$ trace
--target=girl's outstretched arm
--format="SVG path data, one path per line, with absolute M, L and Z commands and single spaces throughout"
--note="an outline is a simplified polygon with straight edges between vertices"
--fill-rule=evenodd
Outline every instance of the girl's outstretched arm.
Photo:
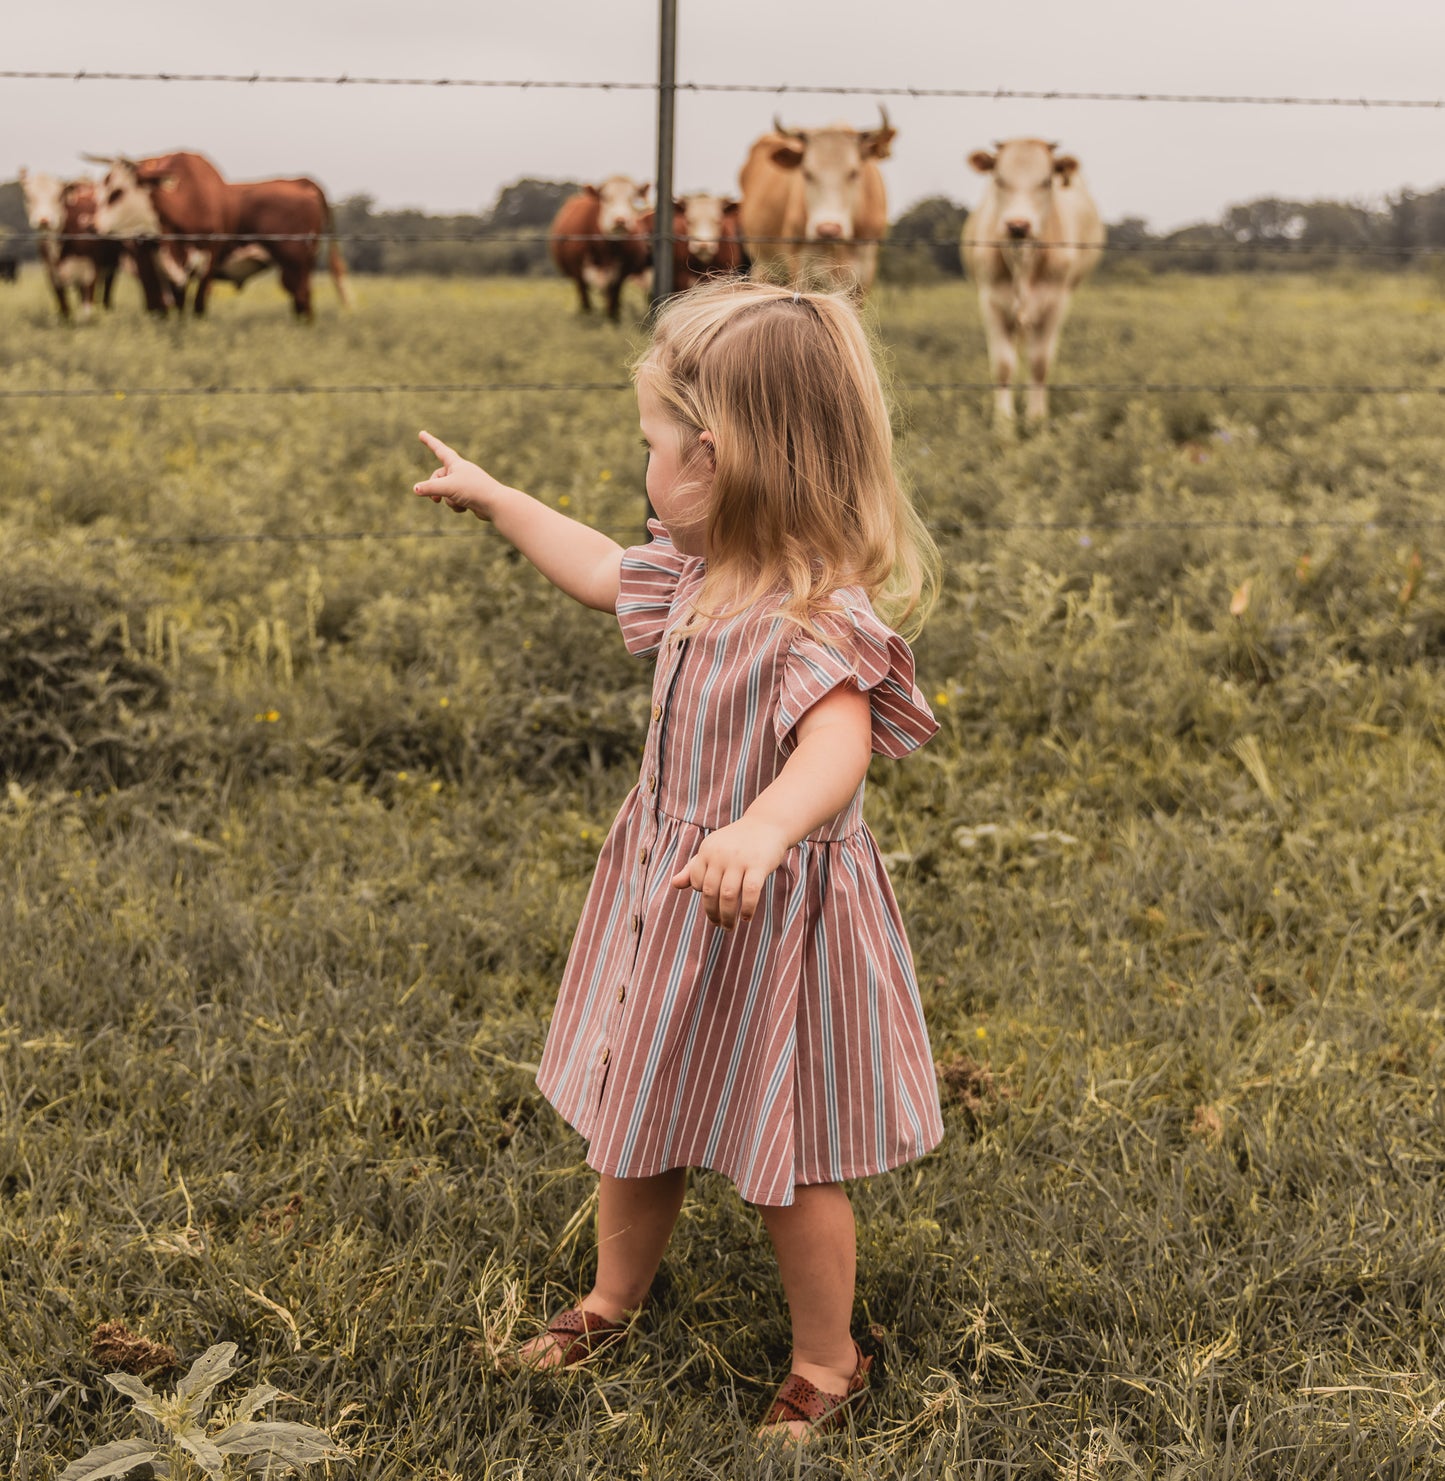
M 616 611 L 623 548 L 609 537 L 560 513 L 522 492 L 505 485 L 424 430 L 419 439 L 435 454 L 442 466 L 431 477 L 414 485 L 414 493 L 446 504 L 457 513 L 468 511 L 491 524 L 553 584 L 585 605 L 599 610 Z
M 871 697 L 848 683 L 829 692 L 800 718 L 796 727 L 798 743 L 777 778 L 755 798 L 739 820 L 707 835 L 690 861 L 671 880 L 675 887 L 699 890 L 709 919 L 726 929 L 752 918 L 767 877 L 779 866 L 791 847 L 836 816 L 849 804 L 867 772 L 872 746 Z

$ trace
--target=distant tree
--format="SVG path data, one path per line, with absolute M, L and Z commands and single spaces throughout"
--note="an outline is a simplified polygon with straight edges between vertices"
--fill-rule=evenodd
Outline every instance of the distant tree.
M 527 178 L 506 186 L 500 191 L 488 215 L 489 226 L 495 231 L 549 226 L 561 204 L 582 187 L 578 183 Z
M 1302 208 L 1298 202 L 1269 197 L 1229 207 L 1220 223 L 1232 239 L 1241 244 L 1298 242 L 1302 236 L 1307 222 Z
M 968 210 L 943 196 L 932 196 L 919 201 L 897 218 L 889 227 L 887 242 L 880 258 L 879 273 L 885 281 L 904 283 L 935 280 L 942 276 L 960 277 L 963 271 L 959 253 L 959 238 Z
M 337 231 L 343 238 L 342 249 L 350 270 L 359 273 L 379 273 L 384 270 L 385 244 L 375 241 L 356 239 L 375 235 L 379 229 L 373 210 L 376 198 L 364 193 L 348 197 L 334 206 L 334 217 Z
M 0 184 L 0 236 L 6 227 L 16 235 L 10 239 L 7 251 L 9 255 L 22 259 L 30 259 L 36 256 L 33 242 L 29 238 L 29 226 L 24 204 L 24 195 L 17 180 Z

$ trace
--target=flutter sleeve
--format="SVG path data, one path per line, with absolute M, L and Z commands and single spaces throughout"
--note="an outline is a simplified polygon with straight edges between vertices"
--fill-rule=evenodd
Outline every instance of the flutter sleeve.
M 785 662 L 774 719 L 775 736 L 782 751 L 789 752 L 796 746 L 795 725 L 808 710 L 841 683 L 851 682 L 871 696 L 873 752 L 897 759 L 920 747 L 938 731 L 938 724 L 916 683 L 913 655 L 906 641 L 887 627 L 869 608 L 850 608 L 843 612 L 823 614 L 815 623 L 823 638 L 799 627 Z
M 649 656 L 659 649 L 683 570 L 692 559 L 675 548 L 664 526 L 658 520 L 648 520 L 648 529 L 652 538 L 647 544 L 626 549 L 622 559 L 616 613 L 627 649 L 636 656 Z

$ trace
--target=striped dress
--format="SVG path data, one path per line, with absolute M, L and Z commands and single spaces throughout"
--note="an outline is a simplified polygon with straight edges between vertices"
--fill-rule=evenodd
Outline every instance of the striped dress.
M 861 588 L 837 593 L 846 610 L 817 619 L 826 643 L 776 614 L 755 609 L 680 637 L 706 572 L 702 559 L 681 555 L 655 521 L 650 543 L 624 553 L 617 614 L 630 652 L 658 656 L 643 768 L 603 846 L 559 991 L 537 1078 L 544 1095 L 587 1141 L 590 1166 L 617 1177 L 649 1176 L 680 1166 L 718 1169 L 754 1204 L 790 1205 L 796 1185 L 852 1179 L 896 1166 L 929 1151 L 943 1135 L 936 1081 L 908 944 L 888 877 L 862 814 L 863 786 L 837 817 L 796 845 L 766 883 L 754 918 L 728 932 L 708 922 L 699 893 L 669 883 L 710 831 L 735 820 L 778 774 L 794 745 L 797 719 L 838 684 L 852 681 L 871 695 L 874 751 L 898 758 L 922 744 L 938 727 L 915 684 L 911 651 L 873 613 Z

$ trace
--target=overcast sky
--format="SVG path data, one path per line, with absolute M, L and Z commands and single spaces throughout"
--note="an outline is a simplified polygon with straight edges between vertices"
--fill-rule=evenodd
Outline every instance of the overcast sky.
M 1230 93 L 1434 99 L 1445 97 L 1445 0 L 1011 0 L 986 6 L 953 0 L 679 0 L 678 81 L 769 84 Z M 311 173 L 337 198 L 367 191 L 382 205 L 469 212 L 488 207 L 503 184 L 524 177 L 595 179 L 614 172 L 654 176 L 654 93 L 0 80 L 0 179 L 23 165 L 68 175 L 81 172 L 80 150 L 150 154 L 180 147 L 204 152 L 231 178 Z M 657 70 L 657 0 L 246 0 L 240 4 L 168 0 L 34 2 L 5 7 L 0 68 L 264 72 L 650 82 Z M 884 100 L 900 133 L 885 171 L 892 215 L 933 193 L 972 205 L 981 183 L 963 161 L 972 149 L 1015 134 L 1052 138 L 1080 157 L 1106 220 L 1142 215 L 1158 230 L 1217 216 L 1227 205 L 1266 194 L 1373 200 L 1402 189 L 1445 186 L 1445 111 L 901 98 Z M 792 124 L 877 121 L 874 97 L 679 94 L 676 187 L 731 192 L 750 140 L 780 111 Z

